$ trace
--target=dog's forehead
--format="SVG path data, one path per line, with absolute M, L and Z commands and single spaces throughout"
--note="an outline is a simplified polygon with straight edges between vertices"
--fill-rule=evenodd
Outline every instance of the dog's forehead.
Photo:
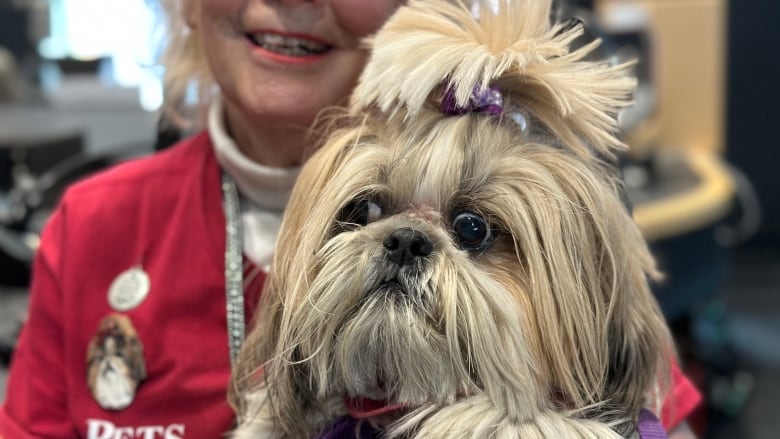
M 521 153 L 519 146 L 522 142 L 520 138 L 507 135 L 504 130 L 486 121 L 460 120 L 444 120 L 430 126 L 423 132 L 416 133 L 402 132 L 385 140 L 388 152 L 385 165 L 388 185 L 395 194 L 403 196 L 408 202 L 418 206 L 441 207 L 448 204 L 453 197 L 468 195 L 476 188 L 491 183 L 493 172 L 497 165 L 510 154 Z

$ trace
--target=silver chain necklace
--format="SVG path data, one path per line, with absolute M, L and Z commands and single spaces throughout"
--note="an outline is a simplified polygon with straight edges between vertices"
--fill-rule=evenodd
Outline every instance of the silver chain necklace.
M 225 275 L 226 289 L 226 308 L 228 342 L 231 362 L 233 366 L 237 354 L 243 342 L 245 334 L 245 328 L 243 276 L 242 227 L 241 223 L 239 197 L 235 183 L 231 177 L 223 171 L 222 176 L 223 207 L 226 223 Z

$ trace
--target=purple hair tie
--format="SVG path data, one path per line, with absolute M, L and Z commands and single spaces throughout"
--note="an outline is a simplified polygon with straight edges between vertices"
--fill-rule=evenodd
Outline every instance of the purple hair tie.
M 441 107 L 444 115 L 451 116 L 462 115 L 470 113 L 483 113 L 491 115 L 500 115 L 503 110 L 503 97 L 499 89 L 492 86 L 484 87 L 475 84 L 468 102 L 465 106 L 458 105 L 455 96 L 455 89 L 450 85 L 446 90 L 442 99 Z

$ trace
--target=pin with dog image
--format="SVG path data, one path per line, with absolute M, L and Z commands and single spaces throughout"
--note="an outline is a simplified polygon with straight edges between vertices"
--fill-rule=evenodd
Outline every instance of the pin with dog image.
M 405 4 L 370 41 L 371 57 L 347 110 L 326 115 L 330 136 L 304 165 L 288 207 L 257 319 L 239 355 L 231 387 L 231 400 L 241 418 L 234 439 L 369 438 L 648 438 L 665 436 L 656 416 L 668 387 L 669 366 L 675 355 L 673 342 L 649 285 L 660 274 L 639 229 L 622 201 L 623 187 L 611 161 L 626 146 L 616 137 L 618 112 L 629 104 L 636 81 L 629 76 L 630 66 L 589 59 L 599 41 L 574 46 L 583 26 L 550 22 L 551 0 L 480 2 L 477 15 L 469 4 L 439 0 L 412 0 Z
M 100 323 L 96 334 L 90 341 L 87 352 L 87 380 L 88 386 L 96 402 L 103 408 L 107 410 L 121 410 L 127 408 L 135 398 L 138 387 L 146 378 L 146 368 L 143 353 L 143 347 L 129 318 L 121 314 L 112 314 L 105 317 Z

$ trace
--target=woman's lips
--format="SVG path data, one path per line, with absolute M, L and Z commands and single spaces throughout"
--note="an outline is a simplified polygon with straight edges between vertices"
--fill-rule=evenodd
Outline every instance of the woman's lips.
M 322 58 L 334 48 L 332 46 L 311 36 L 276 32 L 261 31 L 259 32 L 248 33 L 246 37 L 258 52 L 271 59 L 285 63 L 304 63 L 317 61 Z

